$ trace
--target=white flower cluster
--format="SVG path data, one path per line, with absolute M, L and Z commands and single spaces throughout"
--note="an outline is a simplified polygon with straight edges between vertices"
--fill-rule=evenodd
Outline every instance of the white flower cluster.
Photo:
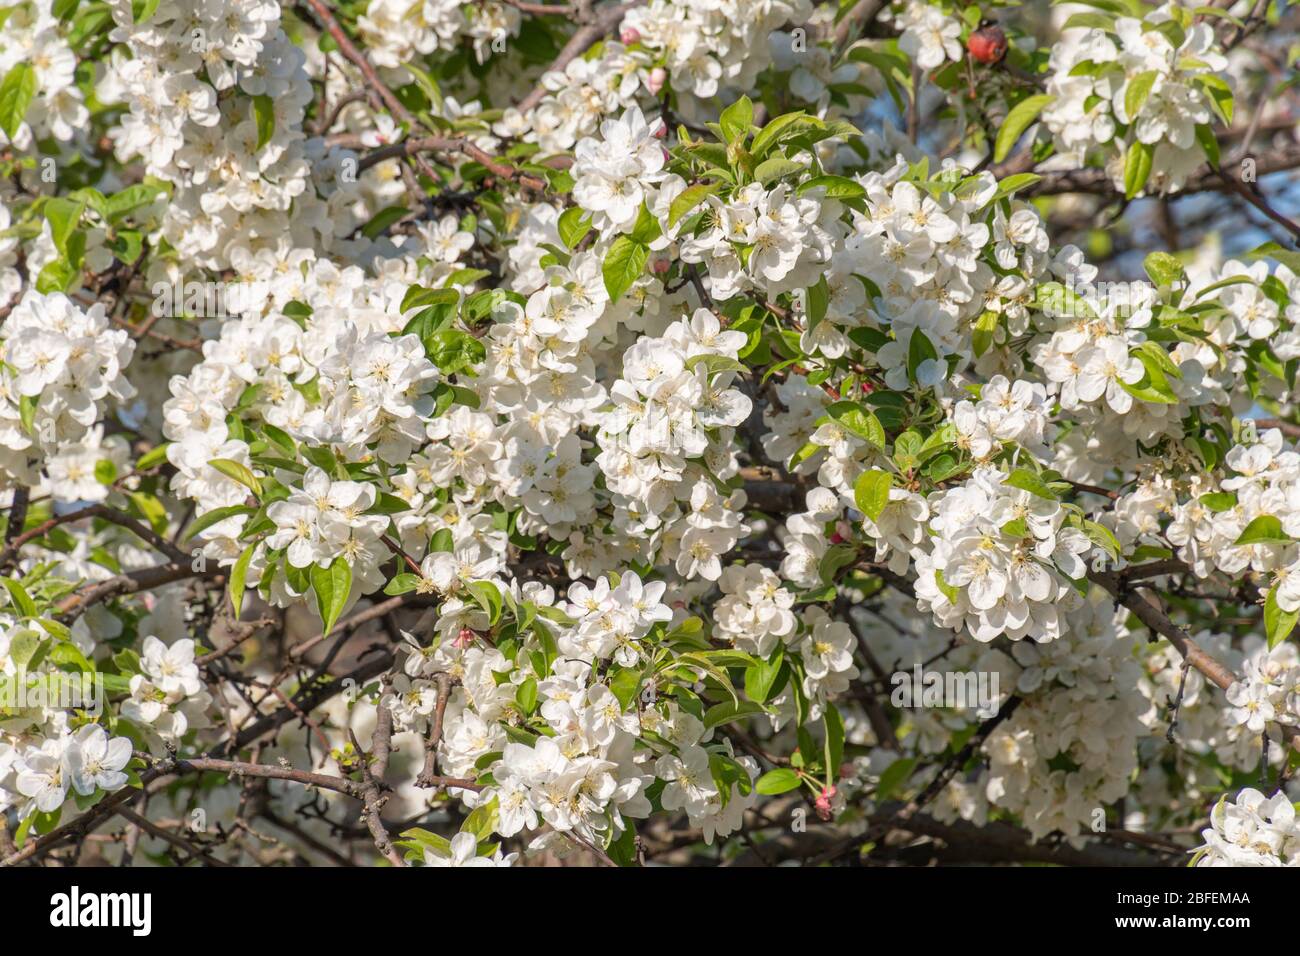
M 1194 865 L 1200 867 L 1271 867 L 1300 865 L 1300 828 L 1297 824 L 1295 807 L 1286 792 L 1277 792 L 1271 798 L 1252 788 L 1240 790 L 1234 802 L 1228 802 L 1226 796 L 1217 803 L 1210 816 L 1211 826 L 1202 831 L 1203 845 L 1199 850 Z
M 203 686 L 195 658 L 195 645 L 193 639 L 185 638 L 178 640 L 169 646 L 155 636 L 146 636 L 138 662 L 139 670 L 130 677 L 129 698 L 122 703 L 121 713 L 145 732 L 155 746 L 177 746 L 188 731 L 210 726 L 206 714 L 213 698 Z
M 963 47 L 960 39 L 961 23 L 943 12 L 939 7 L 920 0 L 908 0 L 900 12 L 889 11 L 892 21 L 902 31 L 898 43 L 899 49 L 906 53 L 921 70 L 930 71 L 940 68 L 948 61 L 960 62 L 964 55 Z
M 409 268 L 374 288 L 364 288 L 364 272 L 354 265 L 341 270 L 327 260 L 317 260 L 272 286 L 272 299 L 304 301 L 313 311 L 309 318 L 294 320 L 273 309 L 264 317 L 254 313 L 222 324 L 219 337 L 206 343 L 204 360 L 171 382 L 172 397 L 162 409 L 169 461 L 178 469 L 171 486 L 180 494 L 196 501 L 199 513 L 243 504 L 250 489 L 209 463 L 222 459 L 248 468 L 252 464 L 247 436 L 227 422 L 231 412 L 258 416 L 297 442 L 358 460 L 372 452 L 390 466 L 404 465 L 436 435 L 454 449 L 463 431 L 467 442 L 476 432 L 461 418 L 433 419 L 430 393 L 440 378 L 416 335 L 391 335 L 403 326 L 398 304 L 415 270 Z M 368 582 L 378 566 L 380 525 L 361 516 L 375 501 L 374 485 L 346 482 L 350 490 L 322 491 L 328 480 L 319 467 L 295 476 L 298 497 L 279 503 L 277 524 L 288 548 L 297 539 L 291 563 L 300 568 L 308 554 L 326 565 L 332 557 L 346 552 Z M 204 530 L 208 555 L 233 562 L 245 546 L 235 540 L 248 522 L 247 514 L 237 514 Z M 455 471 L 428 461 L 424 493 L 433 491 L 435 476 L 450 478 Z M 348 514 L 345 524 L 325 526 L 314 519 L 329 509 Z M 404 484 L 394 478 L 393 492 L 406 497 L 421 493 L 409 476 Z M 467 234 L 451 232 L 451 259 L 460 255 L 455 239 Z M 301 523 L 309 529 L 302 537 L 292 530 Z
M 1259 766 L 1262 738 L 1234 715 L 1235 707 L 1195 669 L 1184 668 L 1182 656 L 1166 642 L 1144 648 L 1142 692 L 1153 704 L 1144 719 L 1162 750 L 1168 746 L 1166 735 L 1170 720 L 1176 719 L 1174 752 L 1181 772 L 1209 791 L 1218 791 L 1223 783 L 1215 776 L 1207 773 L 1201 780 L 1198 770 L 1204 756 L 1210 753 L 1226 766 L 1246 772 Z M 1261 666 L 1267 668 L 1272 657 L 1263 639 L 1252 636 L 1243 641 L 1243 650 L 1236 649 L 1227 635 L 1207 631 L 1194 634 L 1196 644 L 1237 673 L 1245 666 L 1257 673 Z M 1274 741 L 1270 743 L 1271 759 L 1280 759 L 1281 750 Z M 1175 699 L 1179 701 L 1175 718 L 1171 709 Z M 1287 652 L 1278 649 L 1278 657 Z
M 20 820 L 33 812 L 55 813 L 72 797 L 89 798 L 98 790 L 113 791 L 125 786 L 129 777 L 124 771 L 132 755 L 132 742 L 124 736 L 111 736 L 100 723 L 86 722 L 87 715 L 103 714 L 105 687 L 88 674 L 61 671 L 40 648 L 53 641 L 50 632 L 20 625 L 7 614 L 0 618 L 0 707 L 6 716 L 0 731 L 0 813 L 16 807 Z M 61 660 L 88 664 L 80 649 L 84 635 L 76 634 L 60 653 Z
M 569 150 L 581 139 L 593 135 L 605 119 L 615 117 L 636 106 L 641 93 L 658 98 L 668 86 L 677 97 L 676 109 L 687 119 L 708 113 L 706 102 L 723 91 L 749 90 L 755 79 L 773 60 L 768 38 L 783 24 L 804 25 L 813 10 L 808 0 L 765 0 L 741 5 L 733 0 L 655 0 L 628 10 L 614 38 L 597 47 L 593 53 L 568 60 L 562 70 L 550 70 L 541 77 L 542 98 L 526 112 L 510 106 L 492 128 L 497 135 L 536 143 L 546 152 Z M 497 31 L 515 32 L 518 28 L 507 22 L 494 24 Z M 488 11 L 499 5 L 488 3 Z
M 136 346 L 127 331 L 113 328 L 102 302 L 84 310 L 62 293 L 44 294 L 28 289 L 4 323 L 0 391 L 0 466 L 11 483 L 34 484 L 41 465 L 48 467 L 54 494 L 62 500 L 101 500 L 108 491 L 94 479 L 96 460 L 112 456 L 99 453 L 103 430 L 96 427 L 111 400 L 124 403 L 136 393 L 124 373 Z
M 984 787 L 989 804 L 1016 813 L 1030 833 L 1040 838 L 1056 830 L 1073 837 L 1090 830 L 1094 812 L 1125 795 L 1137 763 L 1137 741 L 1146 731 L 1141 719 L 1146 703 L 1137 690 L 1141 669 L 1132 656 L 1123 612 L 1116 613 L 1107 597 L 1096 591 L 1072 613 L 1071 630 L 1065 639 L 1044 644 L 1018 643 L 1010 649 L 1017 665 L 1011 685 L 1023 701 L 1010 718 L 997 726 L 982 747 L 990 760 Z
M 1050 410 L 1044 385 L 1025 380 L 1009 381 L 1005 376 L 996 375 L 980 388 L 978 401 L 962 400 L 952 409 L 950 416 L 957 433 L 955 444 L 977 460 L 985 459 L 1002 448 L 1003 443 L 1015 443 L 1040 459 L 1048 455 L 1048 442 L 1056 429 L 1049 422 Z
M 132 757 L 130 740 L 125 737 L 111 737 L 99 724 L 85 724 L 75 731 L 47 737 L 40 746 L 29 746 L 19 752 L 7 743 L 0 743 L 0 808 L 5 805 L 7 795 L 4 780 L 12 772 L 14 792 L 29 799 L 18 810 L 20 816 L 25 816 L 34 810 L 43 813 L 51 813 L 60 809 L 72 793 L 88 798 L 98 790 L 110 792 L 126 786 L 128 776 L 124 769 Z
M 63 143 L 73 141 L 85 130 L 89 116 L 84 94 L 76 85 L 77 58 L 67 39 L 67 21 L 55 16 L 53 0 L 32 0 L 32 2 L 10 6 L 0 27 L 0 76 L 7 76 L 18 66 L 33 72 L 35 81 L 35 95 L 22 121 L 18 125 L 11 143 L 21 150 L 30 149 L 34 141 L 51 137 Z M 0 142 L 10 143 L 9 138 L 0 131 Z
M 835 242 L 845 231 L 839 219 L 844 209 L 838 201 L 797 195 L 786 183 L 768 189 L 760 183 L 751 183 L 725 199 L 712 195 L 706 197 L 707 230 L 679 241 L 678 253 L 682 262 L 706 266 L 710 295 L 722 301 L 754 288 L 769 296 L 814 285 L 830 261 Z M 664 180 L 662 194 L 664 207 L 687 186 L 680 176 L 671 175 Z
M 1197 127 L 1209 125 L 1215 117 L 1214 96 L 1218 89 L 1230 97 L 1230 87 L 1216 75 L 1226 69 L 1227 61 L 1218 47 L 1212 22 L 1185 23 L 1176 4 L 1168 3 L 1140 18 L 1120 16 L 1111 28 L 1075 27 L 1065 30 L 1052 49 L 1046 91 L 1053 99 L 1042 112 L 1043 123 L 1053 135 L 1058 152 L 1048 165 L 1069 168 L 1080 167 L 1089 153 L 1100 148 L 1108 158 L 1108 172 L 1122 191 L 1126 153 L 1138 144 L 1154 149 L 1148 191 L 1165 192 L 1180 188 L 1189 174 L 1202 165 L 1206 157 L 1197 140 Z
M 614 503 L 616 524 L 629 535 L 650 537 L 653 546 L 668 545 L 666 557 L 675 557 L 678 574 L 715 580 L 722 574 L 720 558 L 748 532 L 732 496 L 718 487 L 739 470 L 731 440 L 735 429 L 749 417 L 753 401 L 735 386 L 736 373 L 729 365 L 746 339 L 743 333 L 724 331 L 709 309 L 698 309 L 690 320 L 683 319 L 658 338 L 642 337 L 623 354 L 622 377 L 609 389 L 614 408 L 602 416 L 597 440 L 601 450 L 596 459 Z M 719 371 L 714 371 L 714 358 L 725 360 Z M 683 512 L 679 503 L 689 504 L 689 512 Z
M 387 202 L 403 186 L 373 169 L 359 175 L 356 155 L 338 148 L 327 151 L 320 140 L 307 141 L 301 127 L 312 94 L 304 52 L 280 28 L 280 6 L 272 0 L 247 0 L 215 5 L 182 0 L 161 5 L 145 23 L 135 23 L 129 2 L 114 3 L 116 47 L 95 92 L 104 103 L 124 103 L 129 111 L 110 133 L 119 159 L 143 158 L 149 173 L 174 187 L 163 221 L 163 233 L 186 267 L 233 268 L 246 278 L 260 278 L 290 256 L 291 251 L 335 247 Z M 176 279 L 151 263 L 152 278 Z
M 1064 524 L 1067 513 L 1059 501 L 1005 483 L 1006 476 L 992 467 L 980 467 L 963 483 L 929 498 L 933 552 L 916 556 L 918 606 L 933 613 L 937 622 L 957 630 L 966 629 L 978 640 L 988 642 L 1003 634 L 1016 641 L 1029 636 L 1039 643 L 1052 641 L 1071 630 L 1070 613 L 1080 602 L 1073 582 L 1086 576 L 1085 556 L 1092 546 L 1084 532 Z
M 558 656 L 546 672 L 535 671 L 535 657 L 521 653 L 513 667 L 497 649 L 478 646 L 476 628 L 487 630 L 483 613 L 454 599 L 445 605 L 436 628 L 443 637 L 434 650 L 413 650 L 390 696 L 399 728 L 422 729 L 436 705 L 436 683 L 441 675 L 453 681 L 438 764 L 449 775 L 474 775 L 476 768 L 489 770 L 495 783 L 479 794 L 465 796 L 478 805 L 496 802 L 496 832 L 507 837 L 545 826 L 592 842 L 624 831 L 624 817 L 642 818 L 652 812 L 646 789 L 658 779 L 664 782 L 659 798 L 664 809 L 684 809 L 709 842 L 736 829 L 756 797 L 751 786 L 759 768 L 750 758 L 734 758 L 728 741 L 714 741 L 700 717 L 667 698 L 655 699 L 652 683 L 626 702 L 615 695 L 607 667 L 642 669 L 656 652 L 649 642 L 674 616 L 663 602 L 664 582 L 644 582 L 630 570 L 617 577 L 599 577 L 592 586 L 572 584 L 567 601 L 556 605 L 552 589 L 533 583 L 511 592 L 519 599 L 536 602 L 544 628 L 553 629 Z M 710 764 L 721 756 L 738 775 L 728 788 L 720 788 Z M 519 730 L 508 735 L 502 724 L 517 726 L 530 713 L 542 718 L 550 734 Z M 501 756 L 483 769 L 480 758 L 495 750 Z M 653 733 L 653 747 L 636 747 L 646 732 Z
M 722 596 L 714 606 L 715 633 L 738 649 L 765 658 L 774 650 L 778 643 L 794 633 L 798 621 L 793 611 L 796 595 L 782 587 L 780 577 L 760 564 L 746 565 L 730 565 L 723 571 L 718 583 Z
M 666 81 L 679 96 L 708 100 L 725 90 L 749 90 L 755 79 L 770 63 L 768 35 L 784 24 L 803 24 L 813 11 L 809 0 L 762 0 L 743 3 L 738 0 L 656 0 L 629 11 L 623 20 L 624 40 L 640 44 L 650 55 L 655 66 L 667 72 Z M 650 85 L 651 94 L 660 92 Z
M 1280 429 L 1271 429 L 1255 436 L 1253 425 L 1247 425 L 1242 443 L 1231 448 L 1223 462 L 1230 474 L 1214 486 L 1201 482 L 1192 482 L 1193 495 L 1183 502 L 1165 501 L 1165 509 L 1173 516 L 1166 533 L 1170 542 L 1176 546 L 1178 556 L 1202 578 L 1216 569 L 1234 575 L 1250 570 L 1264 574 L 1279 608 L 1289 613 L 1300 609 L 1300 546 L 1292 541 L 1300 532 L 1300 453 L 1285 445 Z
M 582 208 L 593 213 L 593 224 L 603 232 L 630 232 L 637 221 L 642 205 L 650 194 L 648 188 L 664 180 L 663 167 L 668 154 L 654 134 L 663 124 L 652 128 L 638 108 L 631 108 L 618 119 L 608 119 L 601 123 L 599 138 L 583 138 L 574 149 L 574 162 L 571 172 L 574 178 L 573 196 Z
M 518 9 L 507 4 L 493 2 L 471 4 L 458 0 L 371 0 L 357 24 L 361 36 L 366 42 L 370 58 L 377 66 L 395 70 L 439 50 L 453 50 L 461 36 L 472 37 L 478 61 L 484 63 L 493 50 L 493 41 L 503 42 L 518 35 L 522 18 Z
M 568 62 L 562 71 L 551 70 L 542 75 L 540 83 L 546 93 L 535 107 L 525 114 L 510 106 L 493 128 L 500 136 L 516 136 L 527 142 L 536 142 L 543 151 L 552 152 L 571 149 L 580 139 L 593 135 L 605 119 L 620 116 L 637 104 L 637 95 L 648 78 L 645 56 L 630 52 L 624 44 L 611 40 L 602 46 L 598 56 L 576 57 Z

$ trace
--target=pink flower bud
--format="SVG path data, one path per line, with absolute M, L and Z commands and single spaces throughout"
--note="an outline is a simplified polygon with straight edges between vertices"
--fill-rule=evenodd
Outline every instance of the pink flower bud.
M 457 649 L 462 650 L 469 646 L 478 636 L 474 630 L 466 627 L 462 627 L 458 635 L 453 642 L 453 646 Z
M 647 88 L 652 95 L 658 95 L 666 83 L 668 74 L 664 68 L 660 67 L 652 69 L 647 80 Z
M 832 786 L 823 789 L 821 795 L 815 800 L 815 808 L 819 818 L 826 822 L 832 819 L 831 800 L 836 795 L 836 788 Z
M 665 258 L 656 258 L 652 264 L 652 269 L 655 275 L 662 276 L 667 274 L 671 266 L 671 262 Z
M 639 31 L 633 27 L 624 27 L 620 34 L 620 41 L 625 45 L 629 46 L 640 41 L 642 37 Z

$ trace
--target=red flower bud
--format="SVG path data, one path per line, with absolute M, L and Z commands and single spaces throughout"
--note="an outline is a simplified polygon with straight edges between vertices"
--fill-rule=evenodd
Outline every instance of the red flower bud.
M 989 65 L 999 63 L 1006 55 L 1008 46 L 1005 34 L 1001 28 L 995 24 L 988 24 L 973 32 L 969 37 L 967 43 L 967 48 L 971 57 L 978 62 Z

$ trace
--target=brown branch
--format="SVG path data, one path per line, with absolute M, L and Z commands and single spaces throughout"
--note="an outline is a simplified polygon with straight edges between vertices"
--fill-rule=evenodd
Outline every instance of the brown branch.
M 851 43 L 855 42 L 863 28 L 879 14 L 884 5 L 883 0 L 859 0 L 840 20 L 836 26 L 833 37 L 833 60 L 838 58 Z
M 458 153 L 480 164 L 499 179 L 516 182 L 520 185 L 539 192 L 545 191 L 549 185 L 545 180 L 523 172 L 497 159 L 464 137 L 431 136 L 405 139 L 401 142 L 381 147 L 369 153 L 358 162 L 358 171 L 363 171 L 387 159 L 406 156 L 417 156 L 425 152 Z
M 423 767 L 415 782 L 416 787 L 426 788 L 438 786 L 434 781 L 441 779 L 436 776 L 437 766 L 437 750 L 442 737 L 445 712 L 451 687 L 451 677 L 445 673 L 438 673 L 435 678 L 438 696 L 436 702 L 433 722 L 425 748 L 425 759 Z
M 389 834 L 382 820 L 382 810 L 387 801 L 383 779 L 386 774 L 390 752 L 393 723 L 391 709 L 382 697 L 377 707 L 376 723 L 371 740 L 371 752 L 368 756 L 362 752 L 354 734 L 350 731 L 354 747 L 360 755 L 360 764 L 363 780 L 360 795 L 363 802 L 363 817 L 378 850 L 395 867 L 407 867 L 404 857 L 393 845 Z
M 167 830 L 127 807 L 123 806 L 117 809 L 117 814 L 142 830 L 178 848 L 192 857 L 203 861 L 214 867 L 223 868 L 232 866 L 231 864 L 212 856 L 208 850 L 193 844 L 178 835 Z
M 1045 174 L 1044 178 L 1020 191 L 1022 196 L 1038 196 L 1083 193 L 1118 198 L 1122 197 L 1105 170 L 1092 168 Z M 1256 172 L 1259 176 L 1300 168 L 1300 144 L 1290 144 L 1256 158 Z M 1204 192 L 1236 191 L 1230 179 L 1227 183 L 1218 171 L 1207 168 L 1203 172 L 1190 177 L 1181 189 L 1166 194 L 1166 198 L 1173 199 Z M 1014 157 L 1011 161 L 992 168 L 993 173 L 1000 178 L 1033 167 L 1032 158 L 1026 163 L 1025 157 Z
M 94 504 L 61 515 L 57 515 L 12 539 L 0 554 L 0 567 L 6 566 L 15 558 L 22 547 L 31 541 L 44 536 L 56 527 L 89 518 L 101 518 L 128 530 L 177 562 L 187 562 L 191 560 L 191 556 L 157 533 L 150 527 L 115 509 L 102 504 Z
M 62 599 L 57 606 L 57 617 L 64 620 L 74 618 L 91 606 L 118 596 L 148 590 L 178 581 L 196 577 L 204 577 L 214 581 L 223 576 L 217 569 L 195 571 L 191 564 L 173 561 L 164 564 L 116 576 L 83 588 Z
M 580 27 L 564 46 L 545 72 L 560 72 L 574 59 L 581 55 L 609 32 L 617 27 L 627 12 L 643 4 L 647 0 L 628 0 L 626 2 L 602 8 L 591 21 Z M 547 88 L 540 83 L 520 101 L 517 107 L 521 113 L 525 113 L 537 106 L 547 93 Z
M 1150 631 L 1167 639 L 1186 661 L 1222 690 L 1226 690 L 1238 681 L 1237 674 L 1203 649 L 1159 607 L 1154 596 L 1149 597 L 1134 589 L 1130 589 L 1121 572 L 1101 572 L 1093 571 L 1088 574 L 1089 579 L 1106 589 L 1119 604 L 1129 609 Z M 1282 740 L 1292 743 L 1300 731 L 1293 727 L 1281 725 Z

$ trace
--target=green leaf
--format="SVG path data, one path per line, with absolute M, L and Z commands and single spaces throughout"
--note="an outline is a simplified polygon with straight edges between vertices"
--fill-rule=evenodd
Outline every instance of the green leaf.
M 842 400 L 833 403 L 826 409 L 831 418 L 846 430 L 877 448 L 883 450 L 886 440 L 886 434 L 877 416 L 855 401 Z
M 322 631 L 327 634 L 331 632 L 348 599 L 352 580 L 352 571 L 346 560 L 341 556 L 334 559 L 328 567 L 313 565 L 310 571 L 311 586 L 316 598 L 317 609 L 323 623 Z
M 881 774 L 876 787 L 874 797 L 877 802 L 884 802 L 908 780 L 917 762 L 915 758 L 905 757 L 897 760 L 890 764 Z
M 747 696 L 754 701 L 765 703 L 771 696 L 784 662 L 784 648 L 779 645 L 769 660 L 759 660 L 747 668 L 744 680 L 744 688 Z
M 819 563 L 819 575 L 822 581 L 827 584 L 833 584 L 837 578 L 840 571 L 854 562 L 858 555 L 858 550 L 854 546 L 843 543 L 831 545 L 822 557 Z
M 1232 90 L 1226 81 L 1216 74 L 1208 73 L 1203 73 L 1195 76 L 1194 81 L 1208 97 L 1212 109 L 1218 116 L 1225 126 L 1232 126 L 1234 112 L 1234 98 Z
M 855 482 L 854 491 L 855 502 L 860 510 L 875 523 L 890 500 L 890 491 L 893 485 L 893 474 L 882 470 L 872 469 L 861 474 Z
M 1146 144 L 1135 142 L 1129 147 L 1125 162 L 1124 180 L 1125 186 L 1125 197 L 1130 200 L 1137 196 L 1143 189 L 1149 177 L 1151 171 L 1154 152 L 1154 147 Z
M 262 492 L 260 483 L 247 466 L 232 460 L 219 458 L 208 461 L 209 465 L 227 477 L 247 487 L 260 497 Z
M 683 216 L 697 206 L 709 195 L 717 191 L 719 184 L 699 184 L 688 187 L 673 200 L 669 208 L 668 225 L 671 229 L 681 220 Z
M 153 16 L 159 6 L 160 0 L 132 0 L 131 6 L 133 23 L 138 24 L 146 22 Z
M 1056 98 L 1046 94 L 1027 97 L 1011 109 L 998 132 L 995 142 L 994 155 L 994 162 L 1002 162 L 1010 153 L 1015 144 L 1028 127 L 1033 123 L 1044 108 Z
M 850 199 L 863 197 L 866 193 L 865 187 L 853 180 L 845 177 L 832 175 L 823 175 L 814 177 L 800 185 L 797 190 L 798 195 L 802 195 L 814 189 L 820 188 L 824 189 L 824 196 L 829 199 Z
M 462 823 L 460 832 L 467 832 L 475 835 L 480 842 L 489 838 L 494 832 L 498 819 L 498 800 L 494 798 L 486 804 L 481 805 L 471 812 Z
M 704 725 L 707 730 L 736 720 L 767 713 L 767 709 L 761 704 L 750 701 L 726 701 L 708 709 L 704 718 Z
M 1264 609 L 1264 620 L 1269 649 L 1271 650 L 1287 638 L 1291 634 L 1300 618 L 1300 610 L 1288 612 L 1281 609 L 1278 605 L 1276 599 L 1278 587 L 1275 587 L 1268 592 Z
M 912 331 L 909 342 L 907 369 L 909 379 L 915 383 L 917 370 L 922 363 L 927 360 L 938 360 L 938 353 L 929 339 L 921 329 L 917 328 Z
M 1220 163 L 1220 151 L 1218 142 L 1212 128 L 1205 124 L 1198 124 L 1195 129 L 1196 139 L 1210 164 L 1216 168 Z
M 274 136 L 276 126 L 275 121 L 274 103 L 270 95 L 262 94 L 253 97 L 253 110 L 257 133 L 256 151 L 260 151 Z
M 50 198 L 44 205 L 43 213 L 50 226 L 51 236 L 58 251 L 66 258 L 68 253 L 68 241 L 79 223 L 86 206 L 86 201 L 75 201 L 62 197 Z
M 557 223 L 557 230 L 561 240 L 568 249 L 573 250 L 591 230 L 592 224 L 590 217 L 585 216 L 581 208 L 574 206 L 566 210 L 560 216 Z
M 245 505 L 238 505 L 219 508 L 206 512 L 191 523 L 183 539 L 187 541 L 207 528 L 236 515 L 252 515 L 256 509 Z
M 536 678 L 530 677 L 519 686 L 516 692 L 516 700 L 525 715 L 531 714 L 536 707 L 538 694 L 538 686 Z
M 1040 181 L 1044 177 L 1031 173 L 1023 173 L 1010 176 L 999 181 L 997 190 L 990 201 L 991 203 L 1007 197 Z
M 1144 269 L 1155 285 L 1160 288 L 1168 288 L 1183 280 L 1185 274 L 1182 262 L 1174 256 L 1164 252 L 1155 251 L 1149 254 L 1144 261 Z
M 642 274 L 649 255 L 649 249 L 626 236 L 619 236 L 610 247 L 602 266 L 602 273 L 606 289 L 610 297 L 611 303 L 618 300 Z
M 782 141 L 810 128 L 820 128 L 825 127 L 821 120 L 809 116 L 801 110 L 776 117 L 768 123 L 755 137 L 750 147 L 750 152 L 756 162 L 761 161 L 768 151 Z
M 1112 560 L 1118 560 L 1121 552 L 1121 548 L 1118 540 L 1110 529 L 1094 521 L 1084 519 L 1083 524 L 1083 530 L 1090 540 L 1108 554 Z
M 37 89 L 37 77 L 33 67 L 29 62 L 20 61 L 6 73 L 0 85 L 0 127 L 11 141 L 15 138 Z
M 3 583 L 9 593 L 11 603 L 18 611 L 21 617 L 34 617 L 38 614 L 35 603 L 22 584 L 18 581 L 5 576 Z
M 1293 540 L 1290 536 L 1285 533 L 1278 518 L 1271 515 L 1260 515 L 1251 521 L 1234 542 L 1237 546 L 1271 543 L 1287 543 Z
M 383 591 L 384 595 L 395 596 L 407 593 L 417 588 L 421 581 L 420 576 L 412 573 L 400 573 L 388 582 Z
M 976 357 L 982 356 L 993 344 L 995 331 L 1000 320 L 1000 314 L 992 311 L 985 311 L 980 314 L 975 323 L 972 336 L 972 346 Z
M 246 578 L 250 563 L 257 546 L 256 541 L 245 548 L 233 567 L 229 583 L 230 599 L 236 621 L 240 618 L 246 587 Z
M 1003 479 L 1005 485 L 1027 491 L 1039 497 L 1051 500 L 1058 500 L 1058 497 L 1039 476 L 1024 468 L 1018 468 Z
M 746 96 L 742 96 L 723 111 L 720 117 L 720 125 L 727 143 L 734 143 L 742 140 L 749 132 L 753 119 L 754 108 L 751 100 Z
M 643 201 L 637 219 L 628 237 L 635 243 L 646 246 L 658 239 L 663 234 L 660 225 Z
M 502 598 L 499 590 L 494 583 L 486 581 L 474 581 L 467 586 L 475 600 L 488 615 L 490 624 L 495 625 L 500 617 L 502 605 Z
M 782 156 L 777 155 L 769 157 L 759 164 L 754 171 L 754 178 L 760 183 L 767 185 L 792 174 L 800 172 L 805 168 L 803 164 L 797 163 Z
M 623 709 L 627 709 L 635 698 L 640 688 L 642 680 L 642 670 L 638 668 L 627 668 L 619 667 L 612 671 L 609 682 L 610 691 L 620 703 Z
M 137 209 L 150 204 L 161 194 L 168 192 L 163 186 L 146 183 L 137 183 L 120 190 L 105 200 L 104 215 L 112 222 L 116 223 Z
M 1125 95 L 1125 110 L 1130 123 L 1135 122 L 1159 74 L 1156 70 L 1147 70 L 1130 80 Z
M 1199 503 L 1213 513 L 1218 513 L 1232 509 L 1238 502 L 1237 496 L 1229 491 L 1202 494 L 1198 499 Z
M 392 225 L 408 214 L 407 207 L 400 205 L 393 205 L 379 210 L 362 228 L 362 234 L 368 238 L 375 239 L 384 233 Z
M 811 331 L 824 319 L 829 305 L 830 294 L 825 275 L 820 275 L 816 283 L 807 288 L 807 328 Z
M 429 334 L 424 342 L 429 359 L 445 374 L 449 375 L 469 369 L 485 360 L 486 356 L 486 348 L 475 336 L 457 329 L 442 329 Z
M 756 781 L 755 788 L 756 792 L 763 795 L 778 795 L 796 789 L 800 784 L 800 777 L 794 770 L 787 768 L 778 768 L 765 773 Z

